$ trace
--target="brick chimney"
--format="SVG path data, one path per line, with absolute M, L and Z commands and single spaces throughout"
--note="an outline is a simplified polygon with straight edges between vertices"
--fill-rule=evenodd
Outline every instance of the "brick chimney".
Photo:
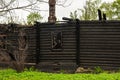
M 49 0 L 49 13 L 48 22 L 55 23 L 56 21 L 55 10 L 56 0 Z

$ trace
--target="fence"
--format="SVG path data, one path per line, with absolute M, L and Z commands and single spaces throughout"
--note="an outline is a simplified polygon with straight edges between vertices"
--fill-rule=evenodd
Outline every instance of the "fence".
M 99 66 L 104 69 L 119 69 L 120 65 L 120 21 L 80 21 L 76 20 L 78 21 L 68 21 L 61 23 L 54 24 L 50 23 L 37 23 L 33 26 L 26 27 L 24 26 L 27 36 L 29 46 L 28 47 L 27 53 L 28 55 L 27 60 L 26 58 L 27 63 L 36 63 L 37 67 L 38 68 L 43 69 L 43 71 L 49 68 L 49 69 L 53 70 L 68 69 L 74 69 L 78 67 L 78 66 L 87 68 L 85 67 L 93 68 L 97 66 Z M 10 36 L 14 38 L 12 39 L 18 38 L 13 35 Z

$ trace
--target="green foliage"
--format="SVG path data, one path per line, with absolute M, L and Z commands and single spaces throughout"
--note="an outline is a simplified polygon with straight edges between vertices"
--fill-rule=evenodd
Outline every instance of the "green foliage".
M 85 12 L 85 17 L 84 15 L 85 19 L 86 20 L 96 20 L 97 18 L 97 9 L 99 8 L 98 4 L 99 5 L 101 1 L 99 0 L 90 0 L 86 2 L 85 10 L 84 14 Z M 81 18 L 82 18 L 82 17 L 81 16 Z
M 97 74 L 99 73 L 103 73 L 104 71 L 101 67 L 97 66 L 96 68 L 95 66 L 94 73 L 98 73 Z
M 113 11 L 112 3 L 107 3 L 105 2 L 101 4 L 100 8 L 102 11 L 102 12 L 106 13 L 107 17 L 107 20 L 113 20 L 114 15 L 112 9 Z
M 75 12 L 70 12 L 70 17 L 75 20 L 76 19 L 78 18 L 77 10 L 73 11 Z
M 86 3 L 86 5 L 82 8 L 84 9 L 80 9 L 76 10 L 75 11 L 70 13 L 70 16 L 72 19 L 76 19 L 77 18 L 81 20 L 97 20 L 97 15 L 98 17 L 97 10 L 98 10 L 101 3 L 101 0 L 87 0 Z M 82 13 L 83 14 L 79 15 L 78 14 L 79 10 L 81 14 Z
M 37 71 L 39 70 L 35 69 L 35 67 L 31 66 L 33 67 L 27 68 L 26 68 L 23 70 L 29 72 L 27 71 L 31 72 L 33 71 Z
M 102 6 L 101 4 L 100 9 L 106 13 L 108 21 L 109 20 L 120 20 L 120 0 L 115 0 L 114 2 L 106 3 L 107 2 L 102 3 Z
M 101 0 L 87 0 L 86 3 L 86 4 L 83 9 L 79 9 L 82 14 L 81 16 L 80 14 L 80 20 L 96 20 L 97 18 L 97 8 L 98 10 L 101 3 Z
M 62 74 L 64 73 L 57 74 L 53 73 L 53 74 L 51 73 L 47 73 L 35 71 L 25 71 L 21 73 L 18 73 L 14 70 L 8 69 L 6 70 L 0 70 L 0 80 L 120 80 L 120 73 L 113 73 L 109 74 L 105 73 L 95 74 Z
M 99 9 L 103 10 L 101 11 L 106 14 L 107 18 L 107 20 L 120 20 L 120 0 L 115 0 L 112 2 L 103 2 L 102 4 L 101 0 L 87 0 L 86 3 L 86 5 L 81 9 L 79 9 L 75 11 L 70 13 L 70 17 L 74 19 L 75 18 L 79 18 L 81 20 L 98 20 L 97 17 L 98 19 L 98 14 L 97 10 Z M 81 14 L 78 14 L 79 10 Z
M 43 17 L 37 12 L 34 12 L 30 13 L 27 17 L 27 22 L 29 25 L 34 24 L 34 21 L 39 21 L 43 19 Z
M 112 4 L 112 9 L 113 15 L 116 20 L 120 20 L 120 0 L 115 0 Z

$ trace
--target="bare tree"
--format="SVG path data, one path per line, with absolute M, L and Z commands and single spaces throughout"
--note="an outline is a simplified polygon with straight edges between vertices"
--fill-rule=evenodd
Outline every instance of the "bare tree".
M 18 47 L 15 51 L 14 49 L 13 55 L 14 59 L 12 62 L 12 66 L 19 72 L 23 71 L 25 66 L 23 65 L 25 65 L 25 61 L 27 56 L 26 51 L 28 48 L 27 40 L 26 36 L 26 32 L 25 34 L 24 29 L 22 29 L 19 31 L 18 38 L 19 36 L 18 41 Z
M 8 17 L 9 16 L 12 23 L 13 19 L 13 15 L 15 15 L 15 11 L 19 9 L 20 10 L 24 10 L 30 12 L 34 12 L 37 11 L 35 12 L 42 11 L 50 11 L 46 9 L 42 10 L 41 7 L 40 3 L 41 4 L 46 3 L 48 6 L 49 0 L 24 0 L 24 3 L 23 0 L 1 0 L 0 3 L 0 17 Z M 56 0 L 56 5 L 65 7 L 70 5 L 71 3 L 70 4 L 66 4 L 68 0 Z

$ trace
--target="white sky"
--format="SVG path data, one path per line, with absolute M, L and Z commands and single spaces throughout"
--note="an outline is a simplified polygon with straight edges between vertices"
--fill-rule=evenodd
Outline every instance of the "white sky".
M 73 3 L 69 6 L 68 7 L 56 6 L 56 16 L 58 20 L 62 20 L 62 17 L 69 17 L 70 13 L 71 12 L 72 12 L 78 9 L 78 8 L 82 8 L 85 4 L 86 0 L 68 0 L 67 4 L 66 5 L 72 2 Z M 19 10 L 18 12 L 17 10 L 17 13 L 20 19 L 21 18 L 23 19 L 26 20 L 26 16 L 30 13 L 26 12 L 24 12 Z M 48 19 L 49 12 L 47 11 L 42 11 L 40 12 L 41 14 L 44 18 L 44 20 L 42 21 L 47 21 Z M 44 10 L 48 10 L 49 8 L 48 4 L 46 2 L 45 4 L 41 4 L 41 9 Z M 104 2 L 105 1 L 106 2 L 110 2 L 115 0 L 101 0 Z

